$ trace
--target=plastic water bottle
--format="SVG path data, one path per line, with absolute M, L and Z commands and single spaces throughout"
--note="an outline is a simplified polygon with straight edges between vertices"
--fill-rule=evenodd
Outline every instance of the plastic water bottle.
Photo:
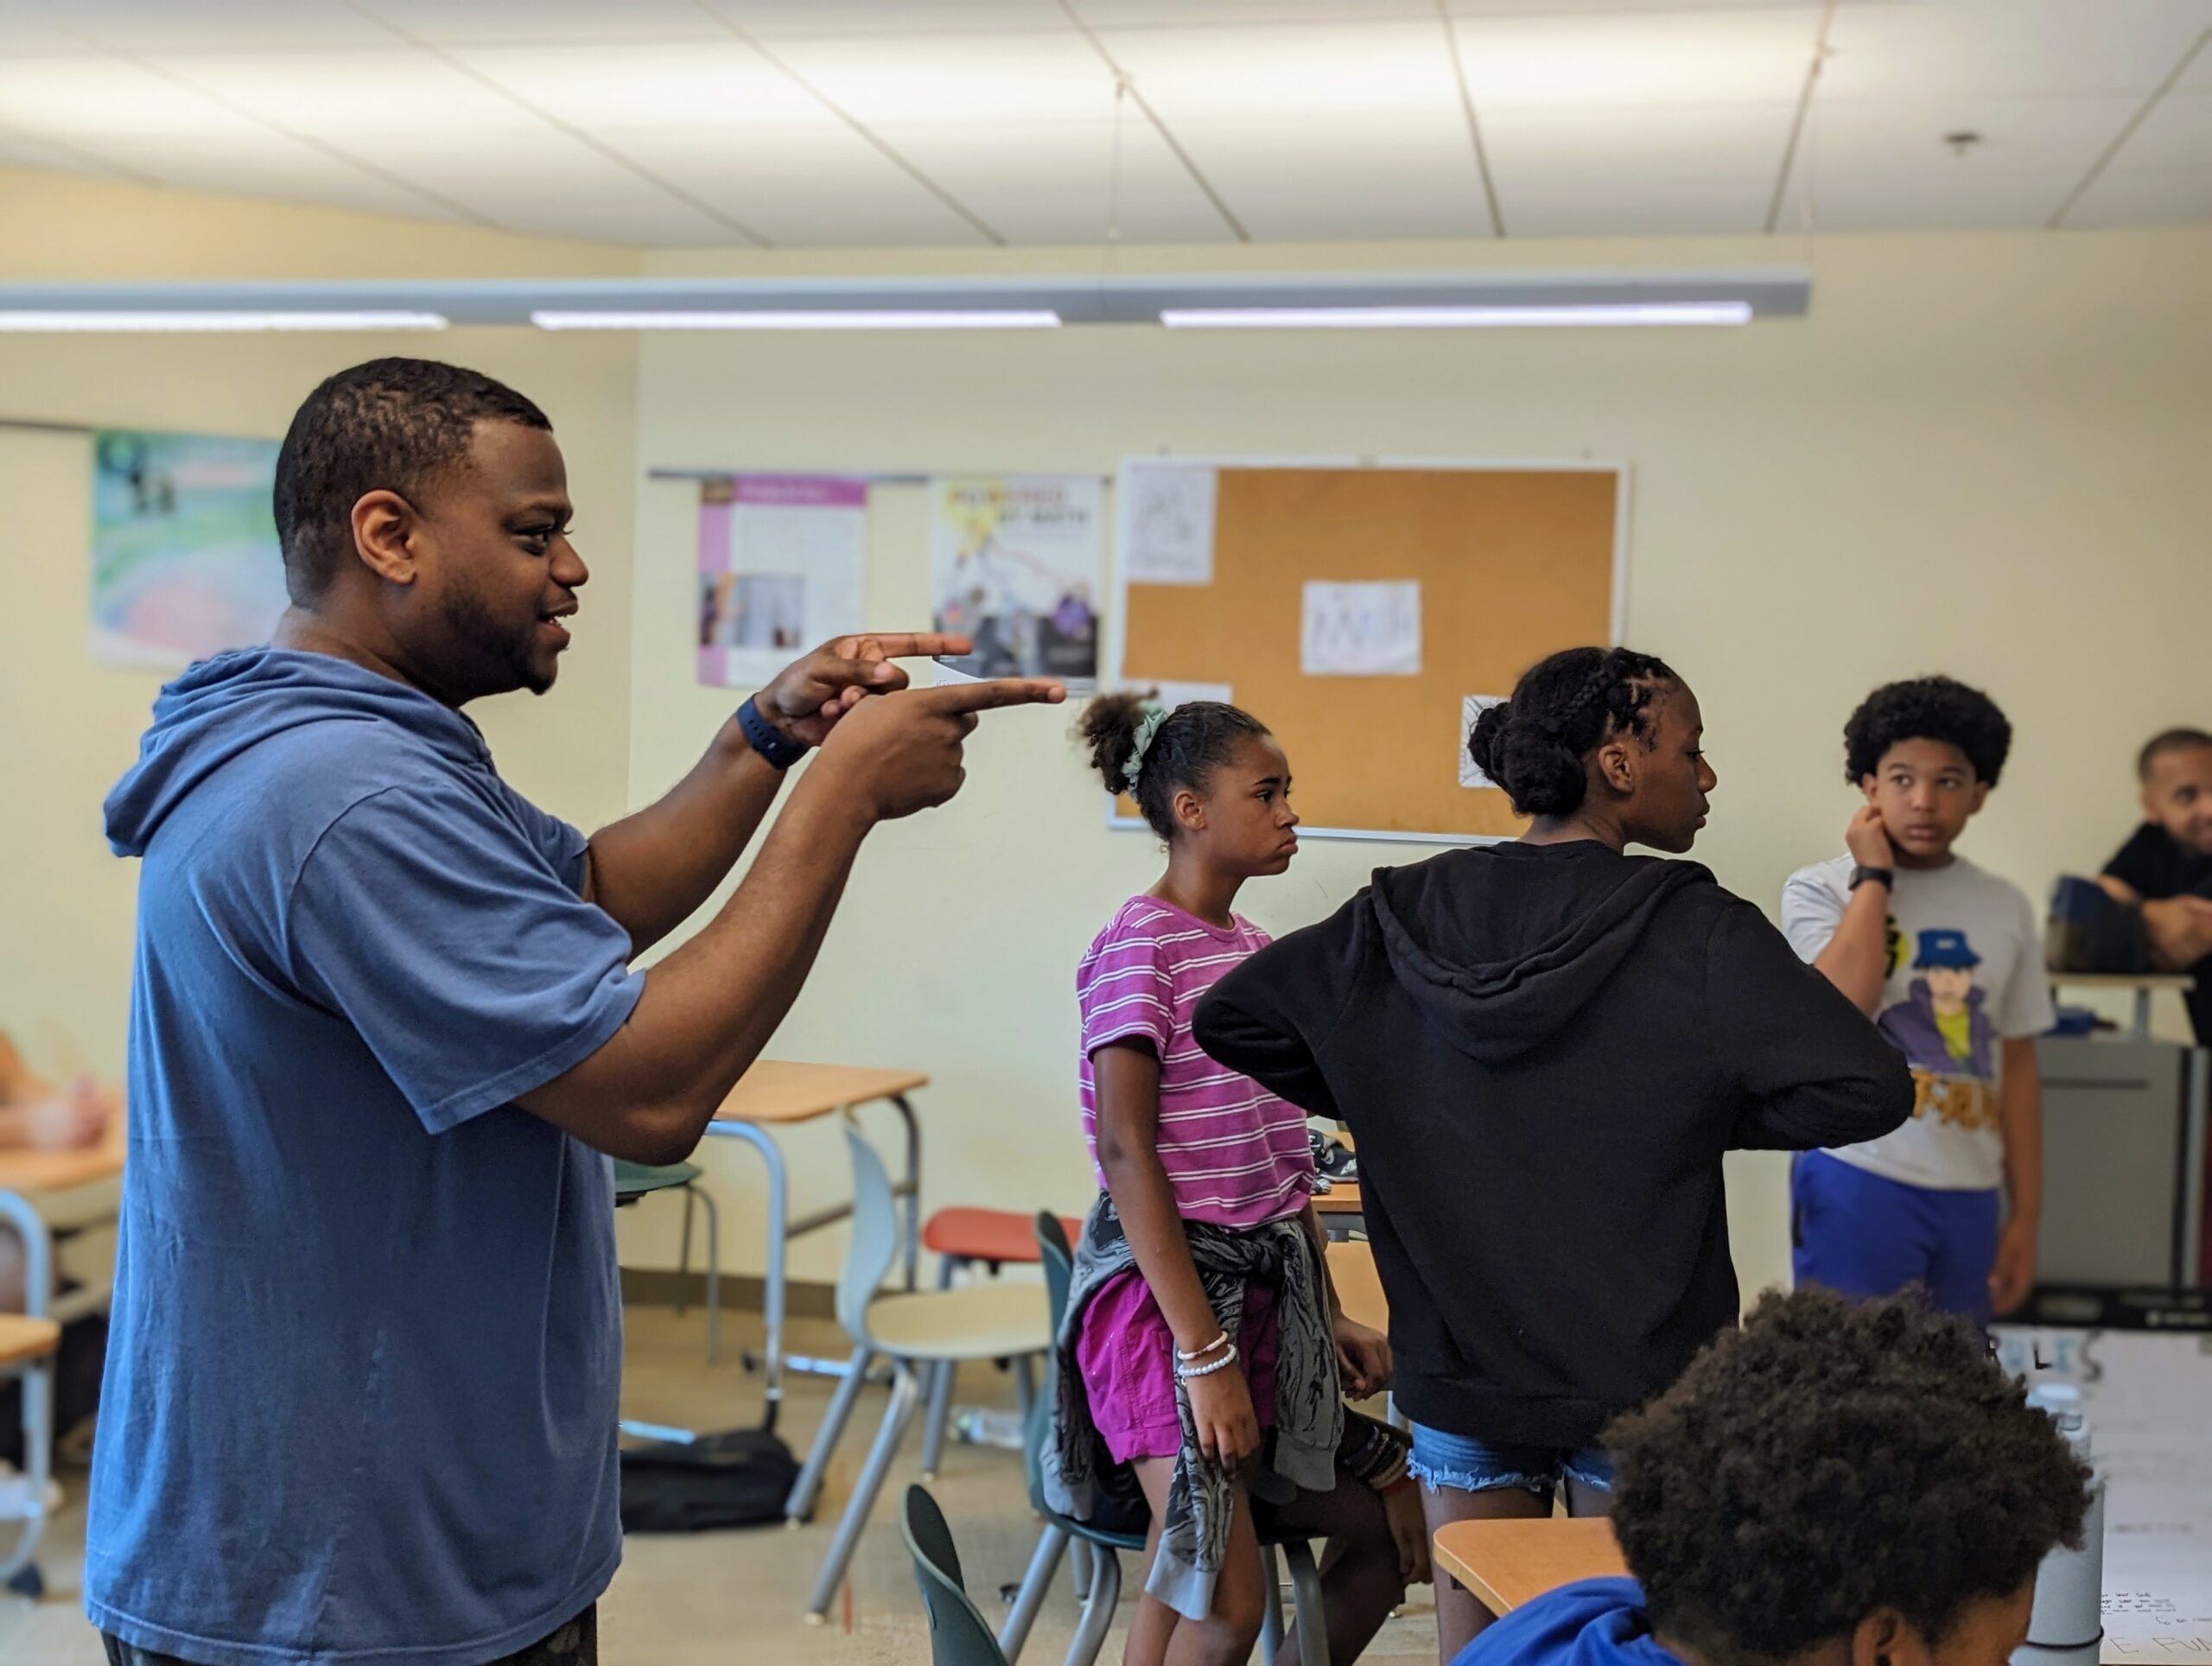
M 2093 1472 L 2079 1550 L 2056 1548 L 2047 1555 L 2039 1569 L 2026 1643 L 2011 1656 L 2012 1666 L 2097 1666 L 2101 1638 L 2101 1586 L 2106 1491 L 2104 1478 Z M 2084 1419 L 2079 1388 L 2054 1383 L 2034 1389 L 2028 1402 L 2052 1417 L 2069 1445 L 2084 1464 L 2092 1462 L 2091 1439 Z

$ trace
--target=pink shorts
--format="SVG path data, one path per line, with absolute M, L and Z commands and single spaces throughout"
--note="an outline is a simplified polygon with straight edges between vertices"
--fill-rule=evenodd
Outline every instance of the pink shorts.
M 1142 1275 L 1132 1270 L 1112 1278 L 1085 1306 L 1075 1351 L 1094 1423 L 1115 1463 L 1175 1456 L 1182 1439 L 1173 1375 L 1177 1343 Z M 1271 1428 L 1274 1421 L 1274 1377 L 1279 1343 L 1275 1289 L 1257 1283 L 1248 1286 L 1236 1369 L 1245 1375 L 1260 1427 Z

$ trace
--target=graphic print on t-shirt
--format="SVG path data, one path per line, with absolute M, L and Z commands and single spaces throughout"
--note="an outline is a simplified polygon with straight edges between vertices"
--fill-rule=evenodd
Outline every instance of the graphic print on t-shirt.
M 1995 1126 L 1995 1028 L 1986 1011 L 1986 993 L 1975 985 L 1974 970 L 1981 963 L 1964 931 L 1938 927 L 1919 932 L 1906 998 L 1882 1011 L 1878 1027 L 1907 1057 L 1916 1084 L 1915 1117 L 1934 1116 L 1945 1124 L 1973 1129 Z

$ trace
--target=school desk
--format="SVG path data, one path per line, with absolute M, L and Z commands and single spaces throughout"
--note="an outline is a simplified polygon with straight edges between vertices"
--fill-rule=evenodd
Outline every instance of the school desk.
M 1363 1205 L 1359 1183 L 1353 1181 L 1336 1181 L 1328 1192 L 1315 1194 L 1312 1202 L 1324 1230 L 1332 1240 L 1343 1240 L 1364 1230 Z
M 124 1167 L 124 1132 L 121 1116 L 111 1117 L 103 1139 L 96 1144 L 75 1149 L 0 1149 L 0 1189 L 16 1192 L 63 1191 L 99 1183 L 119 1176 Z
M 2121 991 L 2133 994 L 2132 1023 L 2128 1033 L 2130 1040 L 2149 1040 L 2152 996 L 2163 990 L 2185 995 L 2195 987 L 2195 977 L 2188 974 L 2129 973 L 2106 974 L 2060 972 L 2048 975 L 2054 992 L 2069 989 L 2101 992 Z
M 760 1153 L 768 1176 L 767 1264 L 764 1285 L 766 1339 L 762 1358 L 769 1424 L 772 1427 L 779 1407 L 785 1370 L 842 1377 L 845 1363 L 784 1356 L 782 1344 L 787 1282 L 787 1243 L 851 1217 L 850 1200 L 791 1219 L 787 1167 L 773 1132 L 883 1099 L 895 1106 L 906 1126 L 905 1176 L 893 1189 L 904 1205 L 904 1288 L 915 1289 L 919 1253 L 919 1129 L 907 1095 L 929 1083 L 924 1072 L 762 1059 L 738 1082 L 706 1129 L 707 1135 L 741 1140 Z
M 1603 1517 L 1471 1520 L 1446 1523 L 1433 1540 L 1433 1560 L 1439 1571 L 1449 1574 L 1495 1614 L 1503 1615 L 1552 1589 L 1586 1579 L 1628 1573 L 1609 1520 Z

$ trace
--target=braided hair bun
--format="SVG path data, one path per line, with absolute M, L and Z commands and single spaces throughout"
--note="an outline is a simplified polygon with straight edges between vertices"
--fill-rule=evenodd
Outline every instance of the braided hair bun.
M 1623 732 L 1652 739 L 1647 709 L 1657 685 L 1680 681 L 1657 658 L 1624 648 L 1583 647 L 1556 652 L 1522 674 L 1510 699 L 1482 711 L 1467 741 L 1470 757 L 1484 774 L 1506 792 L 1516 813 L 1536 818 L 1570 815 L 1581 804 L 1587 791 L 1586 758 L 1606 740 Z
M 1130 691 L 1103 693 L 1090 702 L 1077 720 L 1077 738 L 1089 748 L 1091 764 L 1109 792 L 1133 796 L 1150 827 L 1164 841 L 1173 837 L 1173 794 L 1186 786 L 1204 792 L 1215 769 L 1231 760 L 1244 737 L 1268 734 L 1265 725 L 1239 708 L 1219 702 L 1190 701 L 1176 707 L 1157 723 L 1137 765 L 1137 779 L 1133 787 L 1127 778 L 1141 728 L 1158 704 L 1157 690 L 1147 696 Z

